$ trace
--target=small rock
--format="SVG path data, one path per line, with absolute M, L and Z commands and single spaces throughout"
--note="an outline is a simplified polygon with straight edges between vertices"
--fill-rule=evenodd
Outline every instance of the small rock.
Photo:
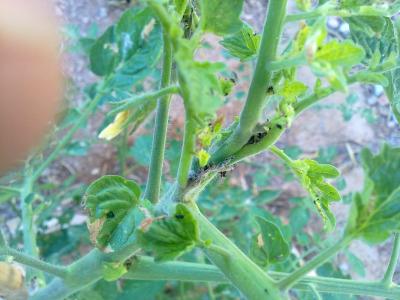
M 375 105 L 378 101 L 378 99 L 377 98 L 373 96 L 369 96 L 367 99 L 367 103 L 370 105 Z
M 329 28 L 336 29 L 340 26 L 340 22 L 338 18 L 334 17 L 329 17 L 327 23 Z
M 384 91 L 383 87 L 380 85 L 374 85 L 373 91 L 374 95 L 378 97 L 382 95 Z
M 350 31 L 349 25 L 346 23 L 342 23 L 339 28 L 339 32 L 343 34 L 344 35 L 348 35 Z

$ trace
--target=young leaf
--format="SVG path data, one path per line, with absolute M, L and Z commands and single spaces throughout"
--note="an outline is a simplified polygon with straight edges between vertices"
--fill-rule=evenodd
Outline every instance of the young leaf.
M 102 271 L 103 279 L 107 281 L 114 281 L 119 279 L 120 278 L 128 271 L 126 267 L 123 263 L 108 262 L 104 262 L 102 266 Z
M 238 58 L 242 61 L 248 60 L 256 55 L 259 47 L 260 41 L 260 36 L 254 33 L 253 29 L 248 25 L 244 24 L 242 28 L 238 31 L 230 35 L 225 36 L 224 38 L 220 43 L 228 52 L 232 56 Z
M 153 219 L 150 225 L 148 225 L 146 219 L 143 224 L 141 230 L 138 231 L 138 240 L 140 244 L 144 249 L 153 251 L 155 255 L 155 261 L 161 261 L 172 260 L 180 256 L 195 247 L 200 238 L 199 237 L 199 226 L 196 219 L 193 216 L 188 208 L 183 204 L 177 204 L 175 211 L 172 216 Z
M 239 17 L 242 11 L 243 4 L 243 0 L 201 0 L 201 25 L 203 30 L 217 34 L 222 36 L 228 34 L 233 33 L 239 30 L 243 24 Z
M 292 169 L 299 179 L 303 186 L 309 193 L 317 210 L 323 219 L 325 228 L 329 231 L 335 227 L 335 218 L 329 208 L 330 201 L 339 201 L 341 198 L 339 193 L 335 187 L 324 180 L 326 178 L 334 178 L 339 176 L 339 171 L 334 166 L 327 164 L 320 164 L 313 160 L 306 159 L 293 161 L 291 165 Z
M 385 145 L 380 153 L 375 156 L 367 149 L 363 150 L 362 155 L 362 160 L 366 178 L 363 191 L 355 194 L 346 231 L 347 233 L 365 240 L 372 243 L 378 243 L 384 241 L 394 232 L 400 230 L 400 175 L 398 171 L 400 168 L 400 148 L 391 148 Z
M 346 67 L 350 67 L 357 64 L 361 62 L 365 55 L 364 49 L 358 46 L 349 40 L 342 42 L 335 40 L 329 42 L 321 46 L 321 47 L 316 53 L 314 57 L 316 61 L 328 63 L 335 67 L 339 66 Z
M 290 252 L 289 246 L 282 234 L 279 228 L 273 223 L 261 217 L 256 216 L 256 220 L 258 224 L 260 229 L 259 233 L 253 236 L 251 244 L 251 251 L 250 249 L 251 256 L 254 261 L 261 266 L 265 267 L 271 264 L 277 263 L 282 261 L 286 259 Z
M 99 248 L 104 250 L 108 245 L 111 249 L 106 250 L 114 250 L 126 243 L 133 232 L 135 227 L 133 212 L 135 207 L 139 204 L 140 189 L 136 182 L 114 175 L 107 175 L 98 179 L 91 184 L 86 191 L 83 203 L 89 214 L 89 221 L 88 226 L 92 242 Z

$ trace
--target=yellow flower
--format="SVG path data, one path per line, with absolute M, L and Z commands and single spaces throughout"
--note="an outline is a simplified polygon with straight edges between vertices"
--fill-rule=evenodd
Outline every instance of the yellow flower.
M 124 128 L 124 125 L 129 116 L 129 111 L 125 110 L 117 114 L 113 122 L 106 127 L 107 128 L 103 129 L 99 135 L 99 138 L 107 140 L 111 140 L 120 134 Z

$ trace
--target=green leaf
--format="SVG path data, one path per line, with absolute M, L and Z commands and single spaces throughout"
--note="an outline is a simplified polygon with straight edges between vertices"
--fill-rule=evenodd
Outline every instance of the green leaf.
M 296 100 L 296 99 L 307 91 L 308 87 L 304 84 L 302 82 L 298 81 L 285 80 L 284 84 L 277 90 L 277 94 L 281 96 L 287 100 L 292 102 Z
M 329 208 L 330 201 L 338 201 L 342 198 L 335 187 L 329 183 L 325 182 L 325 178 L 334 178 L 339 176 L 339 171 L 334 166 L 327 164 L 321 164 L 313 160 L 307 159 L 296 160 L 291 163 L 291 168 L 300 180 L 302 185 L 309 193 L 317 210 L 323 219 L 325 230 L 331 231 L 335 226 L 335 218 Z
M 394 69 L 383 74 L 387 79 L 378 83 L 385 87 L 385 92 L 389 100 L 396 119 L 400 122 L 400 66 L 396 65 L 400 53 L 399 40 L 399 31 L 393 22 L 390 17 L 369 16 L 371 17 L 352 17 L 344 19 L 349 23 L 352 39 L 358 44 L 363 47 L 366 53 L 366 58 L 364 64 L 373 70 L 378 69 L 384 65 L 388 65 L 394 67 Z
M 158 217 L 153 219 L 150 225 L 147 224 L 148 220 L 143 223 L 142 227 L 138 232 L 138 240 L 141 246 L 145 249 L 154 252 L 156 261 L 161 261 L 172 260 L 193 249 L 199 241 L 199 226 L 197 221 L 193 216 L 188 208 L 183 204 L 177 204 L 175 211 L 172 216 L 166 217 Z
M 243 23 L 240 19 L 240 15 L 242 11 L 243 4 L 243 0 L 201 0 L 201 25 L 203 30 L 217 34 L 222 36 L 226 34 L 234 33 L 240 29 Z
M 126 89 L 130 87 L 139 80 L 144 78 L 155 66 L 161 54 L 162 42 L 162 37 L 161 26 L 156 22 L 150 8 L 140 10 L 133 8 L 123 13 L 117 24 L 110 27 L 95 41 L 90 51 L 90 65 L 91 69 L 96 75 L 108 77 L 109 88 L 116 89 Z
M 128 271 L 126 267 L 123 263 L 108 262 L 104 262 L 102 266 L 102 271 L 103 279 L 107 281 L 113 281 L 117 280 L 123 276 Z
M 251 248 L 250 253 L 253 260 L 258 264 L 264 267 L 268 266 L 268 265 L 280 262 L 286 259 L 290 252 L 289 246 L 282 234 L 279 228 L 273 223 L 261 217 L 256 216 L 256 220 L 259 226 L 260 232 L 252 237 Z
M 330 64 L 335 67 L 337 66 L 350 67 L 357 64 L 361 62 L 365 55 L 363 48 L 359 47 L 350 40 L 345 40 L 344 42 L 340 42 L 337 40 L 333 40 L 329 42 L 321 46 L 321 47 L 316 53 L 314 59 L 320 62 L 325 62 Z
M 220 82 L 216 76 L 216 72 L 220 71 L 225 67 L 223 63 L 200 62 L 194 60 L 192 45 L 189 41 L 181 40 L 179 49 L 176 53 L 176 58 L 181 78 L 184 83 L 181 88 L 182 89 L 186 107 L 193 115 L 203 128 L 208 120 L 213 119 L 216 111 L 221 105 L 223 101 L 221 97 L 222 92 Z
M 238 58 L 242 61 L 250 59 L 256 55 L 259 47 L 260 41 L 260 36 L 254 33 L 253 29 L 248 25 L 244 24 L 242 28 L 238 31 L 230 35 L 225 36 L 224 38 L 220 43 L 228 52 L 232 56 Z
M 346 252 L 346 257 L 349 264 L 352 270 L 362 277 L 365 277 L 366 274 L 364 265 L 363 261 L 359 259 L 356 255 L 349 251 Z
M 259 192 L 259 194 L 252 200 L 258 205 L 270 203 L 277 199 L 279 196 L 281 192 L 280 191 L 270 190 L 263 190 Z
M 346 233 L 365 240 L 371 243 L 379 243 L 386 240 L 392 233 L 400 230 L 400 175 L 398 171 L 400 168 L 400 148 L 391 148 L 385 145 L 380 153 L 375 156 L 367 149 L 363 150 L 362 155 L 363 166 L 366 177 L 363 190 L 354 196 L 349 219 L 346 230 Z
M 98 248 L 103 249 L 109 246 L 113 250 L 117 249 L 126 243 L 135 229 L 135 225 L 133 212 L 135 207 L 139 204 L 140 190 L 139 186 L 134 181 L 128 180 L 120 176 L 112 175 L 106 175 L 93 182 L 87 189 L 84 198 L 84 205 L 89 214 L 89 221 L 88 225 L 92 241 Z

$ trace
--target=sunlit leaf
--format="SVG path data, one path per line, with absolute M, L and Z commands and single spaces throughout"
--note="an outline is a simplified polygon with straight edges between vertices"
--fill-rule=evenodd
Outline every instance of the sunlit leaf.
M 138 232 L 138 240 L 141 246 L 145 249 L 154 252 L 155 260 L 160 261 L 172 260 L 191 250 L 199 240 L 199 229 L 197 221 L 186 206 L 182 204 L 177 204 L 175 211 L 171 216 L 159 217 L 153 219 L 149 225 L 146 219 L 142 224 L 141 228 Z
M 202 28 L 206 31 L 212 32 L 219 35 L 223 35 L 236 32 L 242 27 L 242 23 L 239 17 L 242 12 L 243 0 L 201 0 L 201 20 Z
M 260 36 L 254 33 L 252 28 L 245 23 L 244 26 L 238 31 L 230 35 L 225 36 L 223 40 L 220 43 L 228 52 L 231 56 L 238 58 L 242 61 L 248 60 L 256 55 L 259 47 L 260 40 Z

